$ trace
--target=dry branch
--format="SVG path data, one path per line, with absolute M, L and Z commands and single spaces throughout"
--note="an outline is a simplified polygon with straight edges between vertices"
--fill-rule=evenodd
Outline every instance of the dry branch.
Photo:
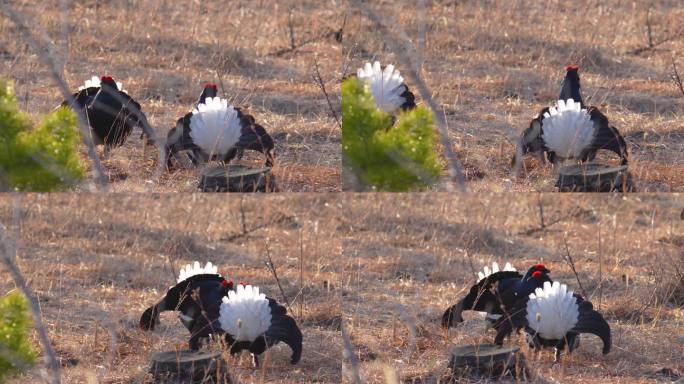
M 359 363 L 353 351 L 353 347 L 346 331 L 345 323 L 343 320 L 340 327 L 344 346 L 343 357 L 347 359 L 349 363 L 351 369 L 348 373 L 348 378 L 352 384 L 363 384 L 359 372 Z
M 342 127 L 336 112 L 333 107 L 329 96 L 327 90 L 326 92 L 325 83 L 320 74 L 318 63 L 317 59 L 314 59 L 314 64 L 315 72 L 313 76 L 314 81 L 316 82 L 323 93 L 326 99 L 329 109 L 339 128 L 342 129 Z
M 684 95 L 684 85 L 680 76 L 678 70 L 674 56 L 672 58 L 672 64 L 673 70 L 672 79 L 679 90 L 682 94 L 683 97 Z M 684 210 L 683 213 L 684 215 Z
M 289 312 L 292 312 L 290 306 L 290 301 L 284 291 L 280 282 L 275 264 L 274 264 L 270 255 L 270 248 L 267 242 L 266 247 L 266 255 L 267 259 L 265 262 L 265 264 L 269 269 L 273 275 L 276 282 Z
M 565 249 L 566 251 L 566 257 L 564 257 L 564 260 L 568 263 L 572 270 L 574 275 L 575 276 L 583 296 L 588 299 L 588 296 L 586 291 L 583 287 L 580 279 L 576 270 L 574 261 L 571 256 L 567 242 L 567 237 L 565 233 L 564 233 L 563 237 Z
M 37 332 L 40 342 L 43 347 L 45 362 L 51 374 L 48 378 L 51 384 L 57 384 L 61 383 L 60 372 L 60 365 L 52 346 L 47 330 L 42 321 L 40 306 L 38 300 L 29 287 L 24 277 L 15 262 L 17 250 L 16 245 L 10 238 L 4 225 L 0 224 L 0 259 L 10 273 L 15 284 L 27 299 L 29 303 L 34 326 Z M 19 202 L 15 201 L 15 213 L 19 211 L 17 206 Z M 19 217 L 16 214 L 15 219 Z

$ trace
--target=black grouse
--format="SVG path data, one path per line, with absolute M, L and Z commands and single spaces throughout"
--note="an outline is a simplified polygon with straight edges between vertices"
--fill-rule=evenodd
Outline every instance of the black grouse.
M 244 150 L 253 150 L 263 153 L 266 158 L 265 164 L 269 167 L 273 165 L 273 155 L 274 143 L 271 137 L 262 126 L 256 123 L 252 115 L 243 113 L 241 109 L 228 104 L 227 100 L 217 97 L 217 85 L 208 82 L 204 87 L 202 92 L 193 110 L 177 120 L 176 126 L 168 132 L 166 149 L 167 153 L 167 158 L 166 162 L 169 169 L 173 167 L 172 159 L 181 151 L 188 150 L 192 163 L 196 165 L 215 159 L 228 163 L 235 157 L 241 158 Z
M 468 294 L 457 303 L 446 310 L 442 317 L 442 327 L 447 328 L 452 327 L 463 321 L 462 314 L 463 310 L 471 310 L 483 312 L 487 312 L 487 320 L 491 325 L 506 315 L 512 306 L 522 297 L 526 297 L 545 282 L 551 280 L 548 275 L 551 271 L 542 264 L 534 265 L 523 275 L 518 272 L 508 262 L 503 270 L 499 270 L 498 264 L 494 262 L 492 270 L 485 266 L 484 273 L 479 272 L 479 281 L 471 287 Z
M 514 330 L 525 329 L 529 345 L 538 351 L 543 347 L 555 347 L 555 359 L 557 362 L 566 345 L 570 353 L 579 346 L 579 333 L 590 333 L 599 336 L 603 343 L 603 354 L 609 353 L 611 346 L 611 334 L 610 327 L 601 314 L 594 309 L 591 303 L 578 294 L 568 291 L 567 286 L 558 282 L 545 282 L 543 287 L 537 288 L 535 292 L 525 297 L 520 297 L 518 301 L 509 308 L 510 316 L 497 322 L 494 327 L 497 331 L 495 342 L 499 345 Z
M 405 111 L 410 110 L 416 107 L 414 94 L 408 88 L 398 70 L 391 64 L 387 66 L 383 69 L 377 60 L 372 65 L 368 63 L 357 71 L 357 78 L 366 83 L 369 87 L 378 108 L 391 115 L 395 114 L 400 110 Z
M 534 153 L 544 162 L 545 156 L 555 165 L 566 159 L 574 159 L 584 162 L 593 160 L 598 150 L 608 150 L 617 154 L 620 158 L 620 163 L 624 165 L 628 163 L 628 153 L 626 143 L 624 139 L 616 128 L 610 125 L 608 119 L 598 108 L 584 104 L 581 94 L 579 71 L 579 66 L 567 66 L 558 101 L 556 106 L 543 108 L 536 118 L 532 120 L 529 127 L 524 131 L 520 140 L 521 144 L 522 154 Z
M 121 83 L 115 82 L 111 76 L 104 76 L 100 78 L 94 77 L 79 88 L 77 92 L 73 94 L 77 105 L 85 112 L 95 145 L 104 145 L 106 156 L 112 148 L 123 145 L 135 126 L 141 127 L 146 120 L 145 116 L 142 112 L 140 104 L 130 97 L 126 91 L 122 89 Z M 65 100 L 61 105 L 70 106 L 69 101 Z

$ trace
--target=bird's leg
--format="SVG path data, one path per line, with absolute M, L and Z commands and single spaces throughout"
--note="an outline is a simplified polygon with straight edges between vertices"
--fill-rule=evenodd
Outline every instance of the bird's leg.
M 105 160 L 109 159 L 111 150 L 110 151 L 110 147 L 108 145 L 104 145 L 103 156 L 103 160 Z
M 259 362 L 257 354 L 251 353 L 252 360 L 252 364 L 254 368 L 258 368 L 259 366 Z

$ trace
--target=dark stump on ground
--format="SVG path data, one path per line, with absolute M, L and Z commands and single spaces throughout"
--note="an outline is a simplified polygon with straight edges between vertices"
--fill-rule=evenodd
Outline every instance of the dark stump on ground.
M 631 176 L 626 165 L 612 166 L 596 163 L 586 163 L 560 167 L 559 172 L 558 179 L 555 186 L 562 192 L 636 192 L 635 187 Z
M 152 374 L 154 383 L 165 384 L 186 383 L 201 384 L 230 384 L 230 377 L 227 371 L 228 367 L 221 355 L 221 351 L 202 351 L 180 350 L 178 351 L 170 351 L 157 353 L 152 356 L 150 372 Z
M 456 346 L 451 349 L 449 367 L 455 377 L 483 377 L 487 378 L 510 377 L 529 377 L 526 370 L 523 355 L 519 353 L 519 347 L 506 347 L 490 344 L 480 344 L 476 345 L 470 345 Z
M 202 170 L 199 183 L 199 189 L 204 192 L 277 192 L 278 190 L 275 180 L 275 176 L 271 174 L 271 168 L 268 167 L 255 169 L 246 167 L 242 165 L 228 165 L 226 166 L 216 166 L 208 167 Z

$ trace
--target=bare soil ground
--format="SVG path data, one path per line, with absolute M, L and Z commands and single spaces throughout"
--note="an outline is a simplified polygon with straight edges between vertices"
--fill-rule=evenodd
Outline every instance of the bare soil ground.
M 568 64 L 579 64 L 585 101 L 600 108 L 626 139 L 631 157 L 630 167 L 640 191 L 684 191 L 684 95 L 671 79 L 673 57 L 681 74 L 684 70 L 684 30 L 679 22 L 684 14 L 682 2 L 666 0 L 644 2 L 604 1 L 599 3 L 587 0 L 541 2 L 516 0 L 512 1 L 374 1 L 371 6 L 393 30 L 405 34 L 416 50 L 405 49 L 421 67 L 421 72 L 447 119 L 450 140 L 463 165 L 469 188 L 476 191 L 553 191 L 556 176 L 551 166 L 528 159 L 521 177 L 511 175 L 511 162 L 518 136 L 542 108 L 556 101 L 564 74 L 563 67 Z M 367 17 L 351 6 L 344 56 L 350 74 L 367 61 L 379 60 L 384 64 L 394 63 L 406 75 L 408 65 L 391 52 L 386 33 L 380 33 Z M 598 160 L 617 164 L 616 156 L 600 155 Z M 410 89 L 414 82 L 405 76 Z
M 466 321 L 446 334 L 439 325 L 444 310 L 466 294 L 484 265 L 509 261 L 520 270 L 542 261 L 552 270 L 552 277 L 579 292 L 578 283 L 568 263 L 564 261 L 565 237 L 580 280 L 590 299 L 611 325 L 613 344 L 610 354 L 601 355 L 601 341 L 593 335 L 583 335 L 580 347 L 560 365 L 553 365 L 553 352 L 548 350 L 537 357 L 516 337 L 506 343 L 523 346 L 534 383 L 636 383 L 676 381 L 684 376 L 684 356 L 680 347 L 684 341 L 684 222 L 682 218 L 684 201 L 680 195 L 612 197 L 589 195 L 572 198 L 551 194 L 503 194 L 460 197 L 448 194 L 424 194 L 396 195 L 354 195 L 354 202 L 341 227 L 348 288 L 343 300 L 344 319 L 362 379 L 369 383 L 397 383 L 386 376 L 388 371 L 404 383 L 450 383 L 447 350 L 451 345 L 493 342 L 494 332 L 485 330 L 483 318 L 473 312 L 466 312 Z M 467 377 L 456 377 L 453 382 L 485 382 Z M 541 226 L 539 204 L 543 207 L 544 230 Z M 345 372 L 351 372 L 349 361 L 345 360 Z
M 284 292 L 290 303 L 290 311 L 304 334 L 303 358 L 298 365 L 290 365 L 290 349 L 282 343 L 271 349 L 265 369 L 253 369 L 248 355 L 228 359 L 231 371 L 240 382 L 299 383 L 308 382 L 337 383 L 341 381 L 341 344 L 339 334 L 341 315 L 340 291 L 341 249 L 337 237 L 329 236 L 336 228 L 338 207 L 335 198 L 325 195 L 302 197 L 286 196 L 250 197 L 228 200 L 214 196 L 193 195 L 154 197 L 113 195 L 105 200 L 92 195 L 28 195 L 19 197 L 19 227 L 12 225 L 14 196 L 0 196 L 0 221 L 11 230 L 20 230 L 17 263 L 39 299 L 47 329 L 61 363 L 64 383 L 148 383 L 150 356 L 156 352 L 186 348 L 189 335 L 173 312 L 162 313 L 160 328 L 152 332 L 140 331 L 138 322 L 143 310 L 157 301 L 175 281 L 179 268 L 189 262 L 210 260 L 219 266 L 222 273 L 237 281 L 243 280 L 259 286 L 262 291 L 284 303 L 284 298 L 273 275 L 264 263 L 268 248 Z M 0 295 L 15 288 L 6 270 L 0 267 Z M 11 383 L 42 382 L 37 372 L 15 379 Z
M 264 126 L 276 142 L 277 164 L 273 170 L 282 191 L 336 191 L 340 189 L 340 132 L 324 96 L 313 77 L 316 60 L 335 109 L 339 110 L 339 89 L 341 46 L 334 40 L 334 32 L 342 26 L 338 8 L 329 2 L 313 1 L 279 1 L 187 2 L 142 0 L 63 2 L 68 5 L 66 10 L 57 2 L 18 0 L 11 4 L 36 25 L 35 33 L 47 35 L 53 43 L 53 54 L 68 83 L 74 90 L 93 75 L 111 74 L 141 105 L 156 133 L 164 137 L 179 117 L 190 111 L 200 92 L 203 82 L 217 82 L 221 96 L 242 107 Z M 30 48 L 13 23 L 4 17 L 0 19 L 0 77 L 12 80 L 22 109 L 34 115 L 48 112 L 63 100 L 34 51 Z M 117 192 L 149 191 L 162 192 L 195 191 L 199 172 L 193 168 L 155 177 L 158 153 L 152 146 L 145 150 L 135 131 L 124 146 L 116 150 L 103 164 L 111 182 L 110 190 Z M 263 157 L 254 155 L 244 161 L 248 164 L 263 162 Z

